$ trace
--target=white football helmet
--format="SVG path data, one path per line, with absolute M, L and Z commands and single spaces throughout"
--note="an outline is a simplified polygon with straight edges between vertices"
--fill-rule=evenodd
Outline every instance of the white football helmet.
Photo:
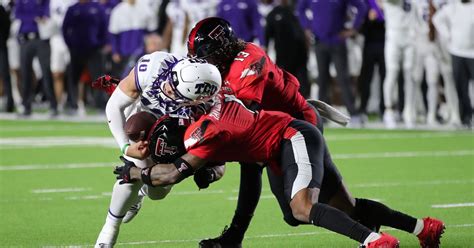
M 195 103 L 205 102 L 213 99 L 217 94 L 221 87 L 222 80 L 221 75 L 217 67 L 202 60 L 186 58 L 179 62 L 172 68 L 171 85 L 176 96 L 178 102 L 186 103 L 190 103 L 197 102 Z

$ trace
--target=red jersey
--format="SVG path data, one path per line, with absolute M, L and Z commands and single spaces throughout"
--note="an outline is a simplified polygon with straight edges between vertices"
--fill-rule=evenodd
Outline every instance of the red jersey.
M 224 83 L 230 85 L 238 99 L 249 100 L 257 103 L 265 110 L 271 110 L 285 112 L 297 118 L 303 119 L 313 124 L 317 123 L 316 115 L 311 107 L 307 104 L 305 99 L 299 92 L 300 85 L 298 80 L 291 74 L 283 70 L 273 63 L 266 53 L 259 47 L 252 43 L 247 43 L 246 48 L 237 55 L 224 78 Z
M 273 111 L 262 111 L 254 112 L 246 108 L 241 101 L 237 99 L 234 95 L 220 95 L 216 105 L 212 107 L 210 112 L 188 127 L 185 133 L 184 142 L 187 152 L 191 154 L 210 161 L 230 162 L 230 161 L 253 162 L 264 162 L 274 160 L 280 157 L 280 144 L 287 126 L 294 118 L 285 113 Z

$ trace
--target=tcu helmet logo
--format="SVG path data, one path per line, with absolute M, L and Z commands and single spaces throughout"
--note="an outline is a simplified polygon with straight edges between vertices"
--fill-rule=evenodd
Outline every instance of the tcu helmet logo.
M 157 142 L 155 151 L 155 155 L 159 157 L 163 156 L 167 154 L 172 155 L 176 154 L 178 149 L 176 146 L 168 146 L 167 142 L 162 138 L 161 137 L 157 139 Z
M 209 96 L 214 94 L 217 90 L 217 86 L 213 85 L 209 83 L 203 82 L 205 83 L 202 83 L 196 84 L 195 89 L 196 89 L 195 94 L 209 95 Z

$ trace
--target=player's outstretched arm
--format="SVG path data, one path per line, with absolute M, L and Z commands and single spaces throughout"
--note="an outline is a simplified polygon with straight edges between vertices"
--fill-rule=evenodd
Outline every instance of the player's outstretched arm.
M 123 154 L 126 154 L 126 149 L 129 145 L 129 139 L 124 130 L 125 118 L 124 110 L 134 102 L 139 97 L 139 93 L 135 85 L 135 77 L 134 70 L 131 70 L 130 74 L 122 80 L 116 90 L 112 94 L 107 103 L 106 108 L 106 114 L 108 121 L 109 127 L 113 135 Z
M 117 175 L 117 179 L 122 179 L 121 183 L 130 183 L 136 181 L 141 181 L 147 185 L 156 186 L 160 186 L 179 183 L 184 179 L 194 174 L 194 171 L 205 165 L 207 161 L 191 154 L 187 153 L 172 163 L 166 164 L 157 164 L 152 167 L 141 169 L 134 166 L 132 162 L 128 161 L 122 157 L 120 158 L 125 162 L 124 166 L 117 167 L 113 173 Z

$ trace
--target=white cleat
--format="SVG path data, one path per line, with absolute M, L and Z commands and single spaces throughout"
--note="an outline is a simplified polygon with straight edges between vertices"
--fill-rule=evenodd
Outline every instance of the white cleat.
M 115 244 L 119 233 L 119 229 L 113 230 L 105 229 L 104 231 L 105 226 L 101 231 L 94 247 L 95 248 L 112 248 Z
M 144 196 L 138 196 L 138 199 L 136 204 L 132 205 L 128 211 L 127 212 L 122 221 L 122 223 L 127 223 L 134 219 L 134 218 L 138 213 L 142 206 L 143 200 L 144 200 Z
M 383 116 L 383 121 L 387 129 L 395 129 L 397 124 L 396 125 L 396 120 L 395 113 L 390 109 L 386 109 Z

